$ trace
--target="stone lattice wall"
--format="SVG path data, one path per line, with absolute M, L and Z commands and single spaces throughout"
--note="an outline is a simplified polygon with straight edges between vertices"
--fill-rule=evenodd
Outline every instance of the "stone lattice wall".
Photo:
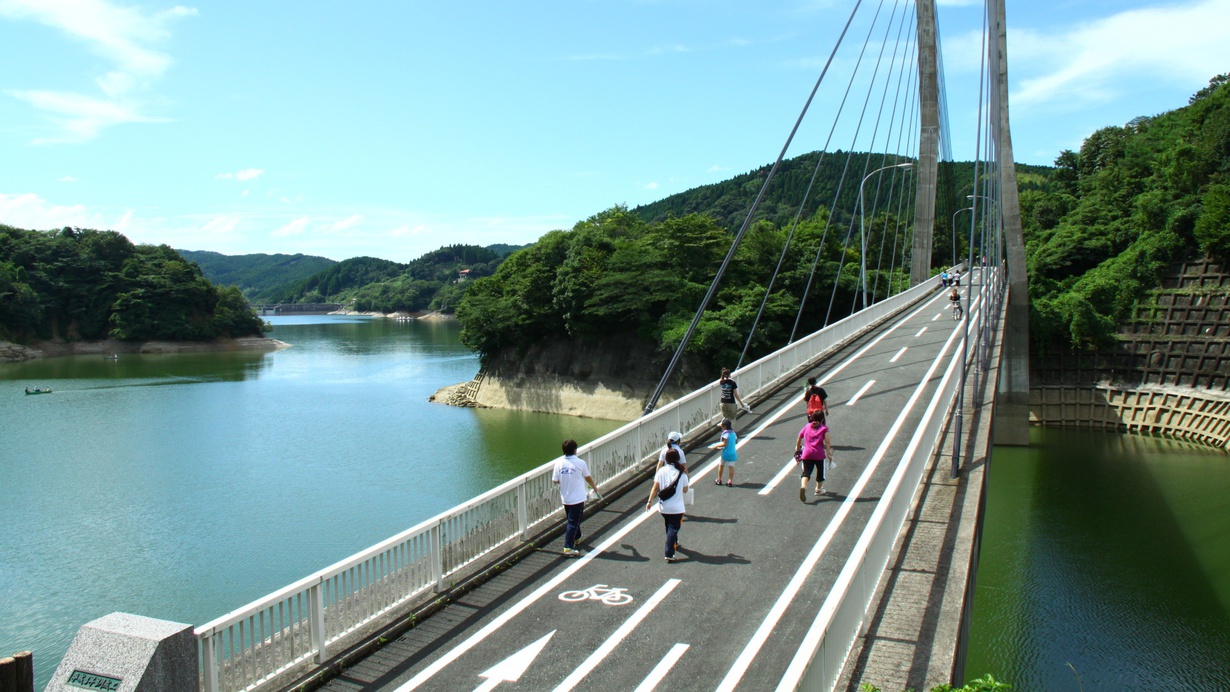
M 1208 258 L 1176 263 L 1171 274 L 1146 302 L 1135 309 L 1132 320 L 1120 329 L 1118 346 L 1112 350 L 1093 353 L 1053 353 L 1031 361 L 1031 382 L 1037 386 L 1090 387 L 1105 383 L 1127 389 L 1150 385 L 1187 387 L 1230 393 L 1230 275 L 1222 265 Z
M 1092 428 L 1163 435 L 1217 447 L 1230 451 L 1230 397 L 1202 390 L 1170 388 L 1121 389 L 1108 386 L 1089 387 L 1037 387 L 1030 390 L 1030 424 L 1054 426 Z

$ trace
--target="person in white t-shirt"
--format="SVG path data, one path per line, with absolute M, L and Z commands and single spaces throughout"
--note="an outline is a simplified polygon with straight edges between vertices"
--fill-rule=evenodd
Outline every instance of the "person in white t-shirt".
M 581 527 L 584 506 L 587 494 L 586 483 L 597 493 L 598 491 L 585 461 L 576 456 L 578 446 L 575 440 L 567 439 L 562 444 L 563 457 L 556 461 L 552 475 L 552 480 L 559 488 L 567 519 L 563 556 L 568 557 L 577 557 L 582 553 L 575 548 L 582 534 Z
M 665 558 L 667 562 L 677 562 L 678 536 L 685 510 L 684 495 L 689 489 L 688 477 L 676 451 L 672 449 L 666 452 L 664 465 L 657 471 L 646 508 L 647 512 L 657 503 L 665 524 L 666 533 Z M 673 486 L 675 490 L 669 498 L 661 499 L 659 495 L 660 490 L 668 489 Z

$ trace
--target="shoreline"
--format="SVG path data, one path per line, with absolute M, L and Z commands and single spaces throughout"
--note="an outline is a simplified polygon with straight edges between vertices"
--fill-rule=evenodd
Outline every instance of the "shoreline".
M 0 340 L 0 363 L 15 363 L 38 359 L 68 356 L 104 356 L 112 354 L 160 354 L 241 351 L 273 351 L 292 347 L 292 345 L 270 337 L 240 337 L 236 338 L 221 338 L 208 341 L 151 341 L 129 342 L 110 339 L 97 341 L 77 341 L 71 342 L 60 340 L 41 341 L 28 344 L 18 344 Z

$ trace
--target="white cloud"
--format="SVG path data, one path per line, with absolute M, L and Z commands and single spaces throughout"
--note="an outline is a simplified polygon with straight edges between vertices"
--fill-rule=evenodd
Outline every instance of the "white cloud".
M 59 182 L 65 182 L 67 183 L 76 182 L 78 179 L 71 175 L 67 175 L 58 179 Z
M 1008 27 L 1009 73 L 1014 82 L 1010 98 L 1012 106 L 1048 106 L 1077 110 L 1153 86 L 1182 83 L 1198 88 L 1230 65 L 1230 42 L 1225 39 L 1225 27 L 1230 25 L 1230 4 L 1222 0 L 1201 0 L 1194 2 L 1128 10 L 1101 19 L 1074 25 L 1061 33 Z M 945 67 L 950 70 L 978 71 L 981 52 L 981 37 L 973 32 L 945 42 Z
M 329 226 L 329 231 L 340 231 L 350 229 L 356 227 L 364 218 L 364 216 L 360 214 L 355 214 L 335 222 Z
M 647 184 L 642 187 L 647 190 L 656 190 L 659 186 L 658 182 L 654 181 Z
M 273 237 L 283 238 L 302 234 L 307 227 L 310 221 L 308 217 L 300 217 L 276 229 L 269 234 Z
M 244 182 L 252 180 L 261 176 L 265 171 L 264 169 L 250 168 L 246 168 L 233 173 L 229 172 L 221 173 L 216 175 L 214 179 L 228 180 L 232 179 Z
M 84 205 L 61 205 L 53 204 L 33 193 L 25 193 L 12 195 L 0 194 L 0 223 L 15 227 L 36 230 L 58 229 L 66 226 L 86 228 L 102 228 L 108 225 L 101 216 L 89 212 Z
M 146 90 L 172 65 L 170 56 L 151 47 L 169 38 L 167 27 L 172 20 L 197 14 L 195 9 L 177 6 L 165 12 L 151 13 L 130 7 L 120 7 L 104 0 L 0 0 L 0 17 L 12 20 L 34 21 L 60 30 L 83 43 L 94 53 L 113 63 L 115 68 L 93 78 L 103 95 L 103 99 L 76 93 L 35 90 L 9 93 L 39 109 L 49 111 L 58 133 L 37 139 L 36 143 L 82 142 L 95 138 L 105 127 L 128 122 L 162 122 L 166 120 L 143 113 L 145 104 L 135 96 Z

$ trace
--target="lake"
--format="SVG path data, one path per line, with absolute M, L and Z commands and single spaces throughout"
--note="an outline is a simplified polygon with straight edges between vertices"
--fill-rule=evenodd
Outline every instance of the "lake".
M 586 443 L 620 426 L 621 422 L 502 410 L 447 407 L 426 401 L 438 388 L 471 379 L 478 369 L 477 357 L 461 344 L 456 321 L 399 321 L 364 317 L 272 317 L 270 336 L 294 345 L 275 352 L 67 357 L 0 366 L 0 656 L 33 650 L 38 689 L 45 685 L 81 624 L 116 611 L 199 625 L 357 552 L 558 456 L 565 436 Z M 53 393 L 26 397 L 24 387 L 51 386 Z
M 1182 442 L 1125 434 L 1034 428 L 1029 448 L 996 448 L 988 472 L 986 512 L 966 669 L 967 680 L 989 673 L 1012 684 L 1014 690 L 1230 690 L 1230 455 Z

